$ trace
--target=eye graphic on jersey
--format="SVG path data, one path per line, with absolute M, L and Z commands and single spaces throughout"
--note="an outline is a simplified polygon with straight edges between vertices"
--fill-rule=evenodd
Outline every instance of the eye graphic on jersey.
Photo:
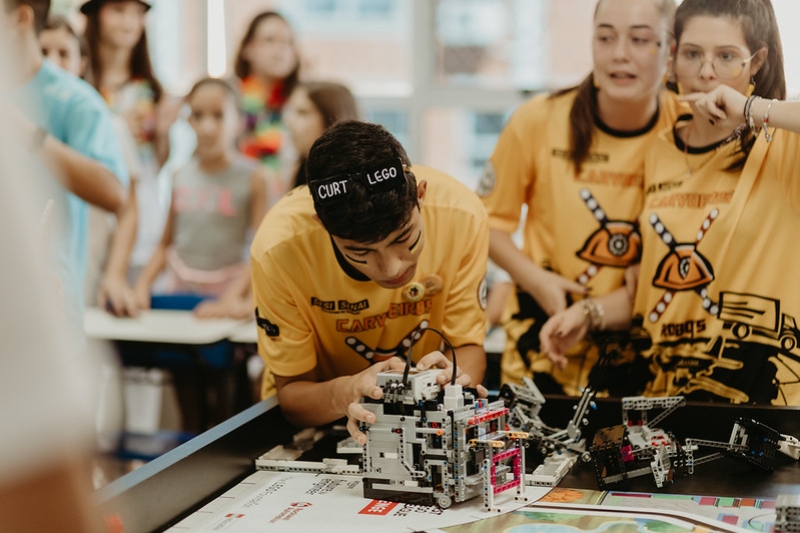
M 656 287 L 667 289 L 648 316 L 650 322 L 657 322 L 666 310 L 676 292 L 692 290 L 698 294 L 702 299 L 703 308 L 712 315 L 717 315 L 719 308 L 708 296 L 707 286 L 714 280 L 714 273 L 711 263 L 696 249 L 699 245 L 714 221 L 719 216 L 719 211 L 715 207 L 704 220 L 698 232 L 694 243 L 676 243 L 674 237 L 667 229 L 655 213 L 650 216 L 649 222 L 663 243 L 671 249 L 657 267 L 652 283 Z
M 600 224 L 600 228 L 593 232 L 585 242 L 581 250 L 575 255 L 592 264 L 576 280 L 584 285 L 595 276 L 602 266 L 625 268 L 639 261 L 641 250 L 641 237 L 636 223 L 625 221 L 608 219 L 604 211 L 588 189 L 581 189 L 580 195 L 586 205 Z
M 682 244 L 676 246 L 661 262 L 658 267 L 653 280 L 654 286 L 674 291 L 688 290 L 706 285 L 714 279 L 713 269 L 705 257 L 696 250 L 694 244 Z
M 348 346 L 357 353 L 371 363 L 376 363 L 388 360 L 395 356 L 400 357 L 405 357 L 405 352 L 413 341 L 418 340 L 422 334 L 422 331 L 429 326 L 429 320 L 424 320 L 404 337 L 399 344 L 392 348 L 387 349 L 371 348 L 356 337 L 347 337 L 345 341 Z
M 641 238 L 634 224 L 623 221 L 610 221 L 592 234 L 577 255 L 587 261 L 599 265 L 623 268 L 635 263 L 639 258 L 639 252 L 641 248 Z

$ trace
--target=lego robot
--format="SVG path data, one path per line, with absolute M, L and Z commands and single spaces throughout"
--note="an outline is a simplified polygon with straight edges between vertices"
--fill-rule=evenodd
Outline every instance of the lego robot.
M 787 437 L 758 421 L 740 418 L 734 425 L 729 442 L 721 442 L 688 438 L 683 445 L 670 433 L 654 426 L 685 403 L 685 398 L 678 396 L 661 398 L 629 397 L 622 399 L 623 421 L 621 425 L 601 429 L 595 435 L 590 452 L 599 488 L 604 489 L 620 484 L 634 477 L 652 475 L 657 486 L 694 473 L 695 466 L 726 456 L 745 461 L 765 471 L 773 471 L 776 452 Z M 715 449 L 720 451 L 697 458 L 693 455 L 702 447 Z M 663 408 L 662 412 L 649 421 L 648 412 L 655 408 Z
M 510 410 L 509 425 L 512 429 L 529 433 L 531 443 L 544 457 L 543 462 L 530 474 L 525 477 L 527 485 L 538 486 L 555 486 L 566 476 L 573 465 L 580 459 L 588 462 L 591 458 L 586 448 L 585 439 L 582 438 L 581 427 L 588 424 L 587 412 L 596 409 L 594 401 L 595 392 L 591 386 L 586 387 L 576 406 L 573 417 L 564 429 L 552 428 L 542 422 L 539 414 L 546 401 L 538 388 L 530 378 L 523 378 L 523 385 L 504 384 L 499 395 L 504 401 L 506 407 Z
M 377 384 L 384 391 L 382 400 L 363 399 L 362 406 L 375 414 L 376 422 L 362 427 L 367 437 L 362 456 L 364 497 L 418 504 L 435 504 L 443 508 L 481 495 L 486 510 L 497 510 L 494 499 L 498 494 L 514 489 L 516 501 L 526 501 L 524 484 L 525 460 L 524 447 L 530 434 L 522 431 L 509 431 L 507 424 L 508 410 L 501 401 L 487 402 L 453 382 L 441 387 L 435 378 L 442 370 L 405 371 L 378 373 Z

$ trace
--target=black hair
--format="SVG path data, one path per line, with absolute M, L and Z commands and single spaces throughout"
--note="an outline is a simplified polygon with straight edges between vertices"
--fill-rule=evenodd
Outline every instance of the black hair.
M 51 0 L 4 0 L 4 4 L 6 12 L 9 12 L 23 6 L 27 6 L 32 9 L 34 16 L 34 30 L 36 35 L 38 36 L 44 28 L 51 6 Z
M 347 202 L 323 205 L 315 204 L 316 212 L 325 228 L 331 235 L 366 244 L 375 243 L 385 239 L 392 233 L 405 226 L 418 206 L 416 177 L 409 171 L 405 171 L 405 187 L 370 194 L 365 184 L 357 180 L 350 180 Z M 401 144 L 385 129 L 380 125 L 357 121 L 344 121 L 331 126 L 311 147 L 306 164 L 308 184 L 333 176 L 371 170 L 377 165 L 399 160 L 409 168 L 411 163 Z
M 740 24 L 751 55 L 765 47 L 768 51 L 768 56 L 752 80 L 755 86 L 754 94 L 764 98 L 784 100 L 786 96 L 786 86 L 782 45 L 776 17 L 770 0 L 727 0 L 723 2 L 716 0 L 684 0 L 678 8 L 675 16 L 674 33 L 678 46 L 686 24 L 691 18 L 699 16 L 720 17 L 728 17 Z M 739 170 L 743 167 L 755 141 L 754 137 L 748 128 L 744 129 L 736 157 L 727 170 Z

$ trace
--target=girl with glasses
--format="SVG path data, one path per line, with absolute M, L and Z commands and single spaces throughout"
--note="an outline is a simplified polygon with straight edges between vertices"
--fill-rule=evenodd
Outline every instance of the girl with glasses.
M 641 385 L 647 395 L 682 395 L 693 400 L 800 405 L 800 328 L 800 290 L 794 270 L 800 259 L 795 232 L 800 225 L 800 183 L 797 166 L 800 149 L 800 104 L 782 101 L 786 94 L 781 43 L 770 0 L 739 0 L 725 3 L 712 0 L 685 0 L 676 12 L 674 70 L 675 80 L 691 107 L 691 114 L 681 117 L 673 129 L 657 139 L 647 156 L 645 170 L 645 207 L 639 219 L 643 245 L 641 265 L 634 299 L 621 291 L 601 299 L 606 311 L 606 328 L 621 327 L 631 321 L 643 340 Z M 560 361 L 565 346 L 587 331 L 580 309 L 574 308 L 558 316 L 542 329 L 543 341 L 553 360 Z

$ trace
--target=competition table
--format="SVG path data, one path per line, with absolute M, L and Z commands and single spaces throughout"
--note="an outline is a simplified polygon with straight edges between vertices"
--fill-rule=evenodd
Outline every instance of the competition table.
M 111 483 L 96 493 L 96 500 L 105 514 L 119 516 L 127 533 L 162 531 L 222 493 L 255 471 L 254 459 L 279 444 L 289 443 L 297 430 L 283 418 L 275 397 L 262 401 L 185 444 Z M 664 489 L 658 489 L 650 476 L 633 479 L 627 489 L 632 491 L 721 496 L 774 498 L 781 494 L 800 494 L 800 463 L 779 453 L 774 473 L 763 473 L 727 457 L 697 467 L 694 475 L 678 481 Z M 727 442 L 734 422 L 740 417 L 752 418 L 785 434 L 800 436 L 800 408 L 757 407 L 689 403 L 662 421 L 658 426 L 673 432 L 681 440 L 691 437 Z M 599 399 L 583 435 L 590 441 L 596 429 L 621 423 L 620 400 Z M 562 428 L 571 417 L 576 398 L 548 397 L 541 414 L 544 422 Z M 579 462 L 559 486 L 571 488 L 598 489 L 592 465 Z M 311 451 L 308 460 L 320 460 L 319 452 Z

